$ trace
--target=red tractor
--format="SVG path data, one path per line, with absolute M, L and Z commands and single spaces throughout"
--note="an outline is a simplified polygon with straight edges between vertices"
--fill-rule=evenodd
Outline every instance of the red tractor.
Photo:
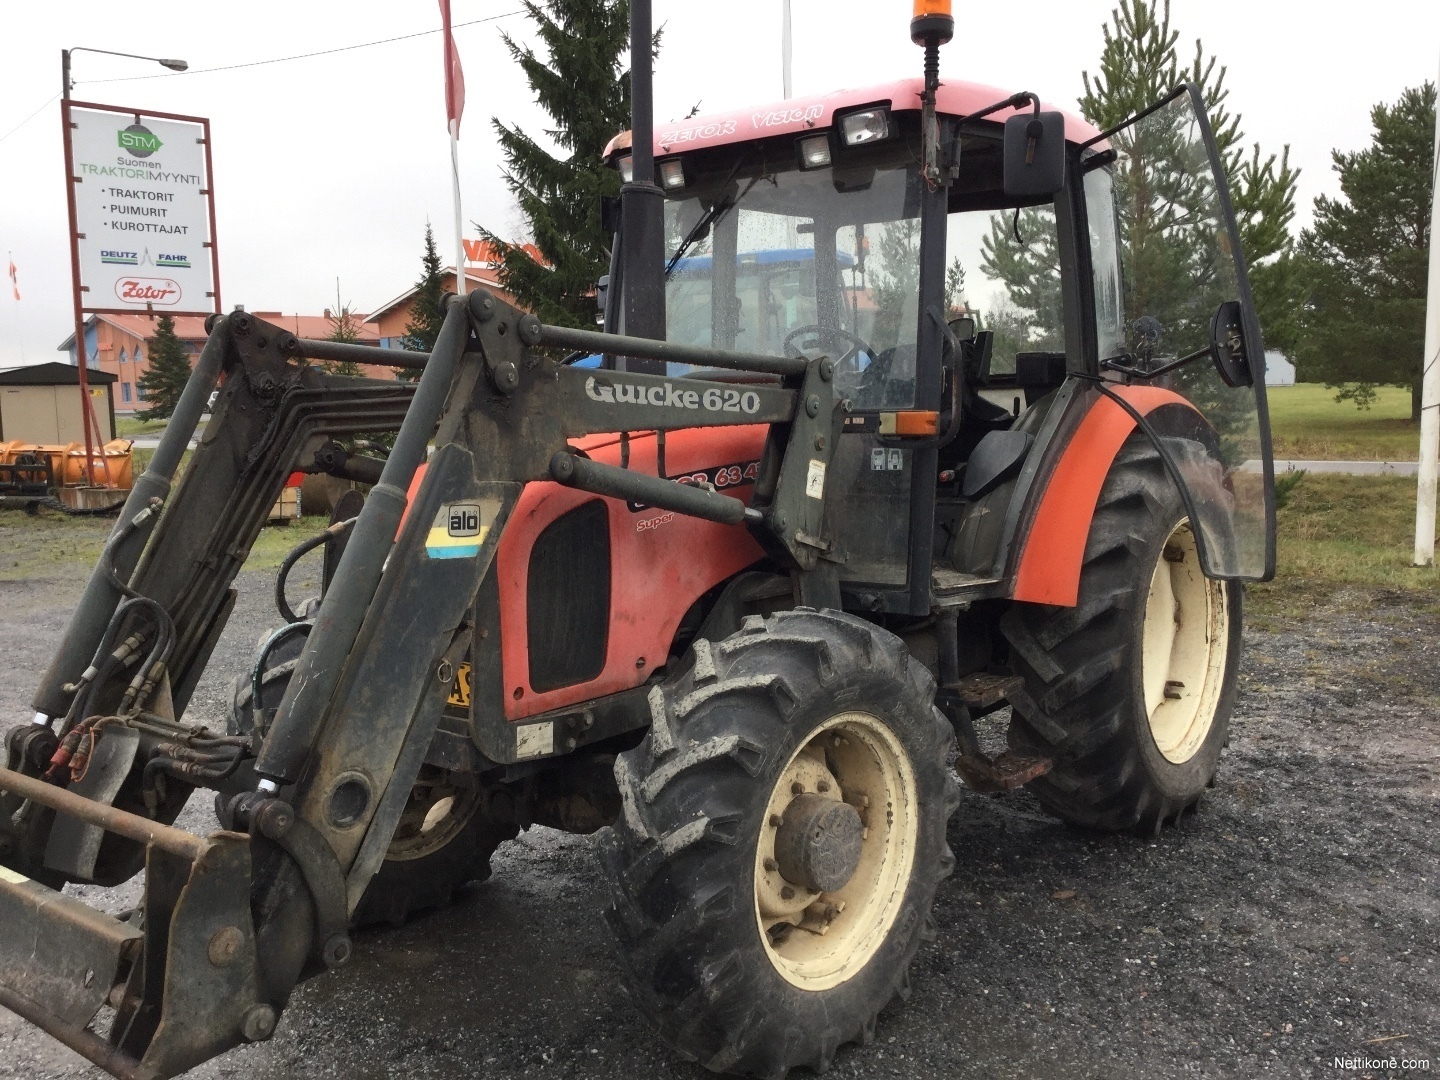
M 842 1043 L 867 1040 L 931 929 L 934 891 L 954 867 L 945 832 L 964 781 L 989 792 L 1027 784 L 1047 809 L 1085 828 L 1155 831 L 1196 807 L 1225 745 L 1241 639 L 1241 584 L 1274 573 L 1274 504 L 1261 342 L 1226 186 L 1199 92 L 1187 85 L 1110 132 L 1020 95 L 937 78 L 949 4 L 921 0 L 911 33 L 927 49 L 925 77 L 649 129 L 647 97 L 637 93 L 637 138 L 618 137 L 607 156 L 625 177 L 603 332 L 547 326 L 481 290 L 453 302 L 430 355 L 306 341 L 242 312 L 219 317 L 175 417 L 115 529 L 35 702 L 36 721 L 11 731 L 0 789 L 0 1001 L 120 1077 L 172 1076 L 242 1041 L 268 1038 L 297 981 L 347 962 L 356 926 L 402 919 L 486 875 L 494 847 L 533 823 L 599 836 L 613 891 L 605 910 L 637 1003 L 676 1052 L 718 1071 L 769 1076 L 829 1064 Z M 287 476 L 302 468 L 373 485 L 313 546 L 326 545 L 325 593 L 297 614 L 278 590 L 284 620 L 240 676 L 227 731 L 185 722 L 186 706 L 236 599 L 231 585 Z M 142 908 L 115 920 L 54 891 L 68 881 L 114 885 L 146 870 Z M 204 839 L 171 826 L 196 787 L 213 788 L 223 829 Z M 328 376 L 309 359 L 417 367 L 414 385 Z M 1009 705 L 1009 750 L 984 754 L 973 721 Z M 981 269 L 1004 301 L 968 314 L 958 280 Z M 220 376 L 215 411 L 176 491 L 170 479 Z M 397 432 L 384 461 L 346 450 L 347 435 Z

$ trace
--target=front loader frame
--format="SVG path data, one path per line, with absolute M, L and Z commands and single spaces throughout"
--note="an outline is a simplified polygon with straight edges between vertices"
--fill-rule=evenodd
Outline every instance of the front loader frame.
M 267 1038 L 297 981 L 349 959 L 348 920 L 380 864 L 431 744 L 459 666 L 476 646 L 475 603 L 523 485 L 544 480 L 729 524 L 746 524 L 776 562 L 792 572 L 796 597 L 818 606 L 841 606 L 825 512 L 826 474 L 845 405 L 835 400 L 831 360 L 748 355 L 550 327 L 479 290 L 450 304 L 434 351 L 427 357 L 302 340 L 241 311 L 219 319 L 150 468 L 137 484 L 36 697 L 37 723 L 12 730 L 0 779 L 0 862 L 0 926 L 0 1001 L 119 1077 L 171 1076 L 246 1040 Z M 233 582 L 287 476 L 296 468 L 316 468 L 339 436 L 398 429 L 396 440 L 347 542 L 279 708 L 236 770 L 216 781 L 182 767 L 182 750 L 209 734 L 180 720 L 235 601 Z M 568 440 L 591 433 L 767 423 L 770 432 L 751 502 L 588 460 Z M 120 605 L 135 593 L 160 603 L 173 621 L 175 643 L 146 710 L 118 692 L 130 672 L 95 654 L 126 633 L 143 637 L 144 628 Z M 130 773 L 100 790 L 85 776 L 66 789 L 51 718 L 62 718 L 61 733 L 87 718 L 69 714 L 84 693 L 109 724 L 92 753 L 122 728 L 134 750 L 115 759 Z M 759 381 L 728 382 L 571 368 L 546 358 L 543 349 L 577 348 L 763 374 Z M 114 884 L 147 870 L 143 916 L 131 923 L 99 914 L 53 891 L 66 879 Z M 224 830 L 205 840 L 169 827 L 194 785 L 222 790 Z M 328 358 L 424 367 L 416 385 L 327 376 L 309 362 Z M 219 404 L 172 499 L 169 485 L 211 390 L 223 375 Z M 49 842 L 57 819 L 93 839 L 84 858 Z M 168 784 L 141 802 L 137 775 L 167 753 Z M 116 1012 L 106 1039 L 87 1026 L 107 1002 Z M 413 498 L 406 495 L 427 455 L 429 467 Z M 499 745 L 494 757 L 513 760 L 513 747 Z

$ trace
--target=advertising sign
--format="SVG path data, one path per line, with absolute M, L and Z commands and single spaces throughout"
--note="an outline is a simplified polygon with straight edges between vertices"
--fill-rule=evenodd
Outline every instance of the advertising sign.
M 202 315 L 220 310 L 214 246 L 208 120 L 74 103 L 69 108 L 74 217 L 82 309 L 88 312 L 136 312 Z

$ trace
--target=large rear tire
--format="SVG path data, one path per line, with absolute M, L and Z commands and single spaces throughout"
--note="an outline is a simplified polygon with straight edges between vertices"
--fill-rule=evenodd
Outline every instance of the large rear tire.
M 907 996 L 909 966 L 922 940 L 934 934 L 930 913 L 936 884 L 954 868 L 944 831 L 960 796 L 947 760 L 955 735 L 933 707 L 934 680 L 896 637 L 866 621 L 837 612 L 801 609 L 768 617 L 751 616 L 740 632 L 718 643 L 696 642 L 691 668 L 651 691 L 652 729 L 639 747 L 618 757 L 616 771 L 624 812 L 602 840 L 602 860 L 611 874 L 615 902 L 607 913 L 635 1001 L 672 1048 L 714 1071 L 782 1078 L 795 1065 L 826 1069 L 842 1043 L 870 1041 L 878 1012 L 896 996 Z
M 1075 608 L 1015 604 L 1000 624 L 1011 646 L 1014 670 L 1025 678 L 1024 688 L 1010 696 L 1014 714 L 1008 739 L 1016 752 L 1053 758 L 1053 770 L 1028 785 L 1047 809 L 1073 824 L 1104 830 L 1154 832 L 1193 808 L 1213 781 L 1228 734 L 1241 646 L 1243 592 L 1237 584 L 1208 580 L 1200 571 L 1195 540 L 1181 497 L 1147 437 L 1135 434 L 1121 449 L 1103 486 L 1087 542 Z
M 422 767 L 385 858 L 351 916 L 352 930 L 376 924 L 401 925 L 414 914 L 449 903 L 458 889 L 491 876 L 490 857 L 500 844 L 517 836 L 518 828 L 513 822 L 496 822 L 485 816 L 482 793 L 469 778 L 427 765 Z M 283 697 L 305 637 L 300 633 L 280 643 L 267 658 L 260 688 L 261 703 L 271 716 Z M 229 727 L 231 734 L 247 734 L 254 728 L 255 716 L 253 682 L 248 674 L 235 678 Z

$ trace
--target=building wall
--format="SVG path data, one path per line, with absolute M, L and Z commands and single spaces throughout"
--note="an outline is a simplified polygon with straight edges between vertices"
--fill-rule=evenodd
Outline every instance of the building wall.
M 51 445 L 62 445 L 85 442 L 78 385 L 38 386 L 0 386 L 0 441 L 15 441 Z M 96 385 L 90 387 L 95 415 L 103 437 L 113 440 L 114 434 L 108 386 Z

